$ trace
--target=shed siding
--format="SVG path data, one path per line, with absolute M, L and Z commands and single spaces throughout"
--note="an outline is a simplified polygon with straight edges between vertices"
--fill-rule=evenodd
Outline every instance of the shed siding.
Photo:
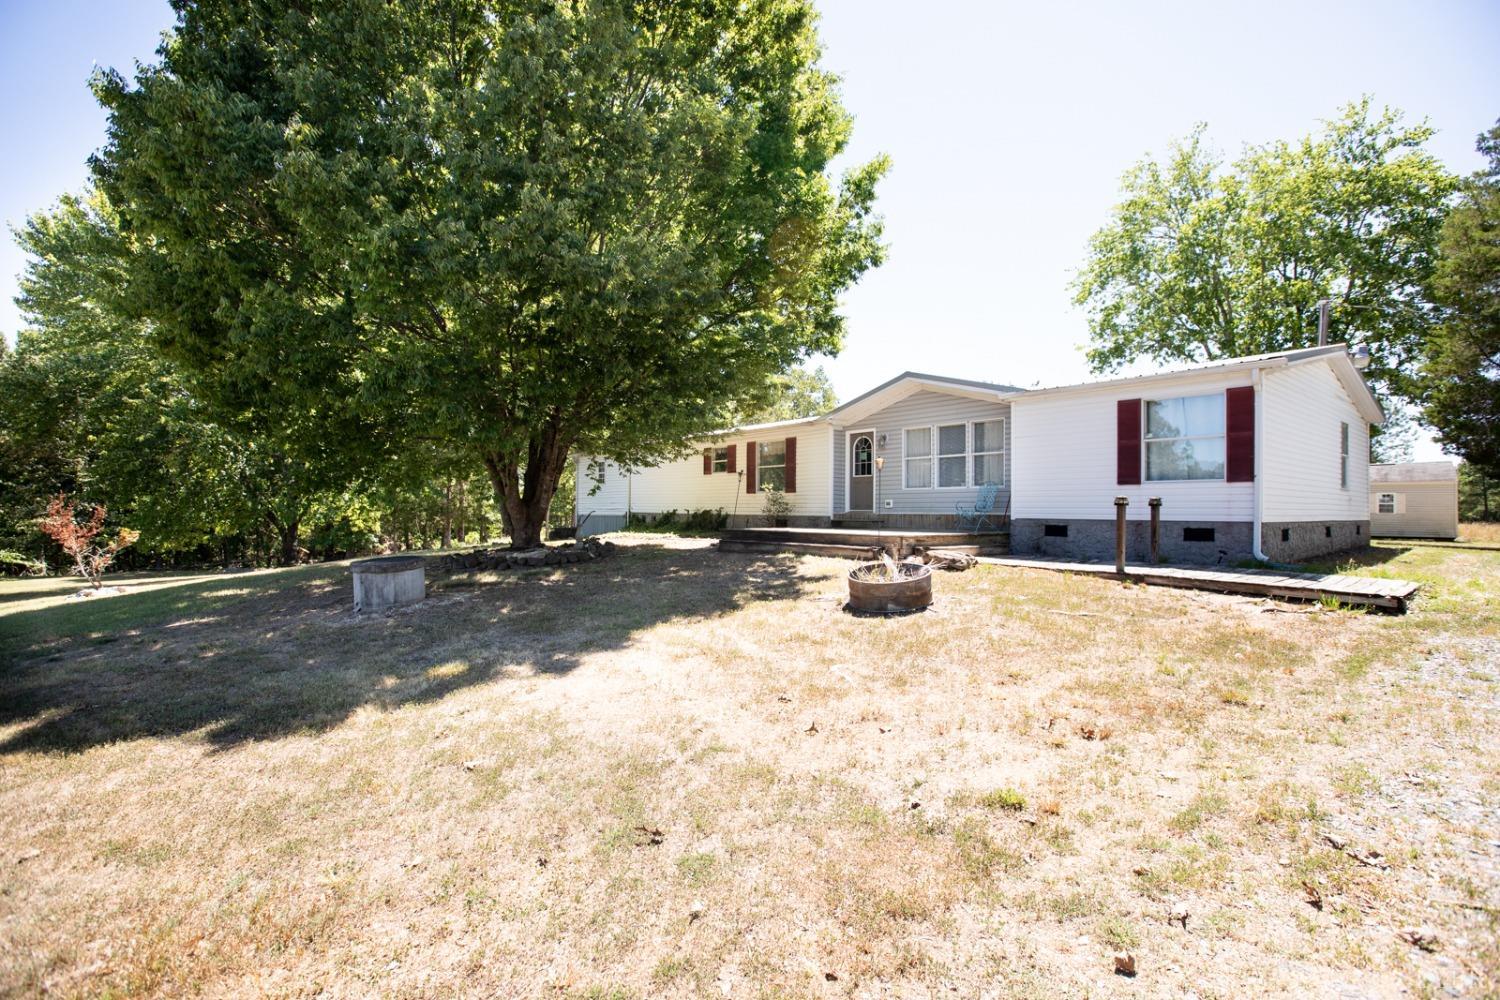
M 1011 406 L 1007 403 L 981 401 L 924 389 L 854 424 L 835 428 L 835 512 L 846 511 L 847 432 L 869 430 L 875 431 L 876 456 L 885 459 L 884 468 L 879 472 L 875 503 L 878 510 L 889 513 L 923 513 L 953 515 L 955 504 L 972 504 L 978 496 L 979 487 L 912 489 L 902 488 L 903 429 L 998 419 L 1004 420 L 1004 482 L 997 495 L 995 509 L 1000 513 L 1007 509 L 1012 478 L 1011 443 Z M 886 434 L 886 443 L 881 447 L 878 439 Z
M 1383 537 L 1435 538 L 1449 539 L 1456 538 L 1458 533 L 1458 504 L 1456 480 L 1426 483 L 1414 482 L 1371 483 L 1369 487 L 1369 513 L 1372 535 Z M 1383 493 L 1393 493 L 1397 499 L 1397 514 L 1380 514 L 1378 510 L 1378 496 Z
M 591 457 L 581 456 L 575 459 L 577 492 L 575 511 L 575 521 L 591 511 L 596 519 L 608 515 L 624 515 L 628 509 L 628 485 L 626 476 L 617 464 L 610 462 L 602 462 L 603 476 L 595 479 L 591 474 Z
M 1262 421 L 1263 522 L 1364 521 L 1368 519 L 1368 479 L 1369 427 L 1333 371 L 1324 363 L 1309 363 L 1265 371 L 1261 393 Z M 1340 486 L 1340 423 L 1349 424 L 1348 484 Z
M 740 434 L 715 442 L 696 442 L 694 453 L 685 458 L 633 471 L 629 484 L 630 511 L 643 514 L 713 509 L 742 514 L 760 514 L 762 496 L 744 492 L 744 477 L 724 472 L 703 475 L 702 448 L 736 443 L 742 455 L 748 441 L 769 441 L 793 437 L 797 439 L 796 493 L 787 495 L 793 516 L 827 516 L 830 479 L 829 460 L 829 427 L 816 424 L 785 428 L 770 428 Z M 617 490 L 590 497 L 586 478 L 587 459 L 580 459 L 579 516 L 590 510 L 606 511 L 600 504 L 618 505 L 619 511 L 624 511 L 625 482 L 612 463 L 609 468 L 620 484 Z
M 1118 485 L 1117 403 L 1125 398 L 1162 399 L 1221 392 L 1231 386 L 1250 385 L 1249 372 L 1184 376 L 1181 380 L 1144 386 L 1137 384 L 1031 397 L 1022 396 L 1012 400 L 1014 493 L 1012 516 L 1017 519 L 1114 519 L 1114 496 L 1129 497 L 1131 520 L 1148 518 L 1147 500 L 1156 495 L 1163 499 L 1162 519 L 1172 521 L 1234 522 L 1254 520 L 1254 483 L 1221 481 L 1143 482 L 1138 485 Z

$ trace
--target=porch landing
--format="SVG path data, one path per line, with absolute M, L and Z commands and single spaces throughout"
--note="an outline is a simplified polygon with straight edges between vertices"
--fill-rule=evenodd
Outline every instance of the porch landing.
M 883 548 L 899 558 L 909 555 L 917 548 L 962 552 L 974 555 L 1003 555 L 1009 552 L 1009 533 L 1005 532 L 974 534 L 956 531 L 830 527 L 826 528 L 763 527 L 725 530 L 719 543 L 719 550 L 729 552 L 757 552 L 786 551 L 828 556 L 869 559 Z
M 1408 600 L 1419 590 L 1419 585 L 1410 581 L 1327 574 L 1288 572 L 1277 570 L 1239 570 L 1133 565 L 1127 564 L 1125 576 L 1131 580 L 1153 585 L 1313 601 L 1329 598 L 1337 599 L 1340 603 L 1404 613 Z M 1018 556 L 1007 556 L 982 560 L 997 565 L 1116 577 L 1114 563 L 1076 562 Z

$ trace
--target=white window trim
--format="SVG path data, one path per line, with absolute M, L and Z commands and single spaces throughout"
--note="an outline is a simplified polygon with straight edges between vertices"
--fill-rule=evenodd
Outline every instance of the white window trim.
M 715 446 L 711 447 L 710 464 L 710 475 L 716 474 L 727 473 L 728 469 L 728 446 Z M 719 468 L 721 462 L 720 455 L 721 451 L 723 454 L 722 462 L 723 468 Z
M 1142 484 L 1151 483 L 1227 483 L 1228 454 L 1227 419 L 1227 403 L 1223 402 L 1223 390 L 1217 393 L 1195 393 L 1191 395 L 1165 397 L 1141 400 L 1141 422 L 1140 471 Z M 1168 442 L 1188 440 L 1208 440 L 1213 439 L 1223 440 L 1225 447 L 1224 472 L 1220 477 L 1170 479 L 1150 477 L 1148 456 L 1149 444 L 1153 442 Z M 1218 395 L 1225 410 L 1225 431 L 1220 434 L 1194 435 L 1181 435 L 1174 437 L 1151 437 L 1149 433 L 1149 404 L 1153 402 L 1161 403 L 1179 399 L 1210 397 Z
M 1007 418 L 1002 416 L 969 421 L 968 439 L 969 445 L 969 456 L 968 471 L 971 488 L 980 489 L 983 485 L 974 473 L 975 466 L 974 459 L 982 455 L 999 455 L 1001 459 L 1001 477 L 997 484 L 1002 488 L 1007 487 L 1008 471 L 1007 452 L 1005 447 Z M 981 453 L 974 451 L 975 436 L 972 429 L 976 423 L 1000 422 L 1000 449 Z
M 1395 493 L 1391 492 L 1377 493 L 1376 513 L 1383 515 L 1393 515 L 1398 513 L 1398 505 Z M 1387 497 L 1390 501 L 1390 510 L 1388 511 L 1382 509 L 1385 505 Z
M 919 490 L 935 488 L 936 478 L 935 455 L 937 447 L 935 425 L 918 425 L 901 428 L 901 479 L 903 491 L 908 490 Z M 925 457 L 928 459 L 930 484 L 924 487 L 916 487 L 908 485 L 907 476 L 908 461 L 906 451 L 907 432 L 911 430 L 926 430 L 929 435 L 929 454 Z M 913 461 L 919 460 L 924 456 L 916 456 Z
M 855 444 L 861 438 L 867 438 L 870 442 L 870 471 L 864 475 L 872 478 L 876 473 L 875 461 L 876 449 L 876 439 L 874 431 L 862 430 L 848 432 L 847 439 L 847 460 L 849 464 L 848 473 L 848 478 L 861 477 L 856 471 L 855 454 Z
M 937 490 L 961 490 L 970 488 L 971 442 L 972 442 L 970 422 L 960 420 L 948 423 L 932 425 L 933 467 L 933 488 Z M 940 459 L 945 458 L 960 458 L 964 459 L 964 481 L 956 486 L 942 486 L 940 480 Z M 965 435 L 963 450 L 958 453 L 939 453 L 939 428 L 956 427 L 963 427 Z

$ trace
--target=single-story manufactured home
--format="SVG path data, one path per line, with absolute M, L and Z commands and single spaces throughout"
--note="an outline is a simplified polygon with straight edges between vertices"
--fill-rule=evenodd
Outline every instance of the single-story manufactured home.
M 1458 536 L 1458 479 L 1456 465 L 1446 461 L 1412 463 L 1377 464 L 1370 467 L 1369 508 L 1372 535 L 1379 537 L 1442 539 L 1451 540 Z
M 1112 559 L 1116 496 L 1127 497 L 1131 560 L 1147 558 L 1149 499 L 1161 499 L 1161 558 L 1176 562 L 1227 563 L 1250 557 L 1289 562 L 1361 545 L 1369 539 L 1368 429 L 1383 420 L 1382 411 L 1343 344 L 1209 362 L 1161 373 L 1041 389 L 906 372 L 820 416 L 730 429 L 695 443 L 692 457 L 634 470 L 579 456 L 577 515 L 586 534 L 621 527 L 629 516 L 721 508 L 733 527 L 764 525 L 763 492 L 784 490 L 791 526 L 867 525 L 896 529 L 954 529 L 958 510 L 992 494 L 997 523 L 1009 529 L 1011 551 L 1071 558 Z

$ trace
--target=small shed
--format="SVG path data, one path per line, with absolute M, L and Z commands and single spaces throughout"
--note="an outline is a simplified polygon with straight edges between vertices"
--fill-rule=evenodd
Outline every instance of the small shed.
M 1445 461 L 1371 465 L 1369 478 L 1371 535 L 1377 537 L 1455 539 L 1458 534 L 1458 479 L 1455 464 Z

